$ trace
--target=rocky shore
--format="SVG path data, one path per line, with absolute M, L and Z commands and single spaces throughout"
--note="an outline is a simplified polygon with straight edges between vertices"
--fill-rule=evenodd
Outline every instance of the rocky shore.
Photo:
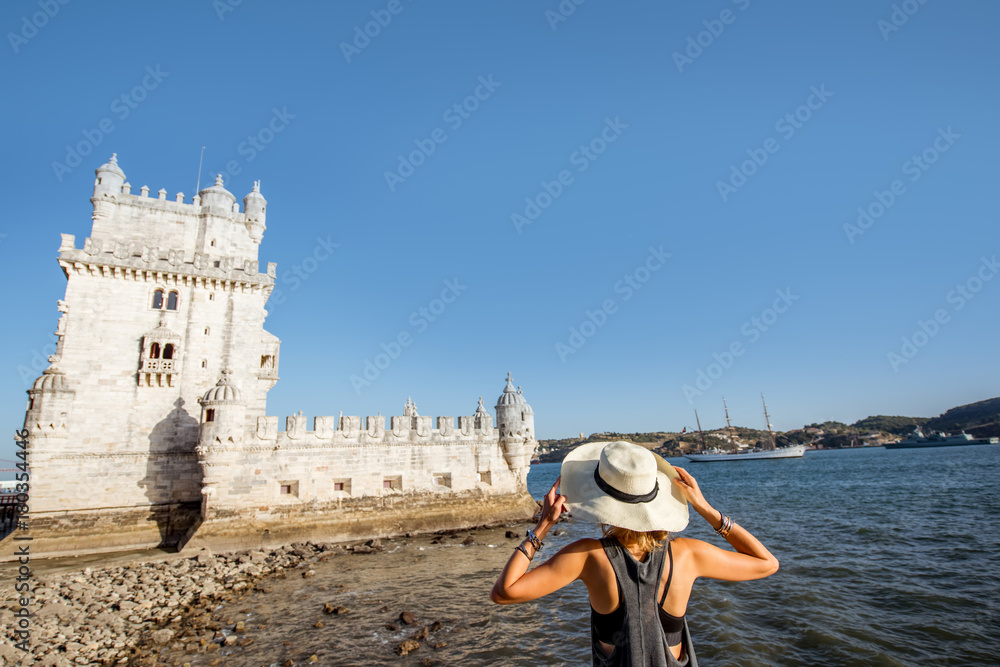
M 160 653 L 212 654 L 235 644 L 246 646 L 253 642 L 242 621 L 229 622 L 214 611 L 254 591 L 266 591 L 267 578 L 293 575 L 309 579 L 315 572 L 308 566 L 334 558 L 375 553 L 384 549 L 379 539 L 347 547 L 330 544 L 297 543 L 267 551 L 247 551 L 217 555 L 203 549 L 192 556 L 165 562 L 131 563 L 109 568 L 87 568 L 77 572 L 36 577 L 32 593 L 29 655 L 16 648 L 14 610 L 20 607 L 12 583 L 0 590 L 0 625 L 5 629 L 0 640 L 0 665 L 34 664 L 59 667 L 79 664 L 122 665 L 185 664 L 176 658 L 164 663 L 159 657 Z M 403 656 L 426 643 L 444 645 L 431 636 L 442 627 L 440 622 L 413 628 L 412 636 L 395 647 Z M 349 608 L 329 604 L 322 610 L 328 615 L 348 614 Z M 411 613 L 401 610 L 397 622 L 402 627 L 416 623 Z M 224 664 L 222 656 L 208 664 Z M 317 662 L 316 655 L 306 661 Z

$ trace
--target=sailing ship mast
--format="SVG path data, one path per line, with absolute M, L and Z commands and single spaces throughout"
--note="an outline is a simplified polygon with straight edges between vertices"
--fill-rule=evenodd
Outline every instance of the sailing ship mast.
M 700 420 L 698 416 L 697 410 L 695 410 L 696 419 L 703 452 L 707 449 L 706 447 L 704 435 L 700 424 Z
M 728 412 L 728 407 L 725 398 L 723 398 L 725 413 L 730 440 L 733 446 L 734 450 L 738 448 L 737 447 Z
M 774 450 L 776 447 L 772 424 L 771 424 L 767 410 L 766 404 L 763 393 L 761 393 L 765 419 L 767 425 L 769 436 L 768 446 L 764 449 L 770 450 Z

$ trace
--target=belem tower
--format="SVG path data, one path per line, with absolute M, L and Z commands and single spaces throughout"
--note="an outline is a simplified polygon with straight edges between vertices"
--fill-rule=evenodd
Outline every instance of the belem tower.
M 266 415 L 266 395 L 278 380 L 280 339 L 264 329 L 267 301 L 275 284 L 276 264 L 259 269 L 258 251 L 265 229 L 267 203 L 257 182 L 243 200 L 243 211 L 220 177 L 186 203 L 181 192 L 170 200 L 163 188 L 152 198 L 146 185 L 135 195 L 114 155 L 95 171 L 91 236 L 78 248 L 74 237 L 63 233 L 57 261 L 68 279 L 64 298 L 58 302 L 57 352 L 30 390 L 24 426 L 29 433 L 32 554 L 51 555 L 169 546 L 208 545 L 217 548 L 247 548 L 307 539 L 339 541 L 530 518 L 537 505 L 526 492 L 526 475 L 536 446 L 533 411 L 509 377 L 496 405 L 496 422 L 480 400 L 474 415 L 422 417 L 409 399 L 401 416 L 329 416 L 289 415 L 281 432 L 278 417 Z M 8 537 L 3 555 L 13 551 Z

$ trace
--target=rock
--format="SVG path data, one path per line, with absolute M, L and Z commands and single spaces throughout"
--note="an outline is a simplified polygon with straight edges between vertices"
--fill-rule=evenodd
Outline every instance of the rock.
M 415 617 L 410 611 L 404 611 L 400 614 L 399 618 L 404 624 L 408 625 L 412 625 L 415 621 Z
M 301 574 L 303 578 L 310 578 L 315 576 L 316 574 L 315 570 L 311 569 Z
M 381 613 L 385 613 L 389 611 L 389 606 L 387 605 L 383 605 L 378 611 Z
M 430 627 L 430 631 L 432 632 L 436 632 L 442 629 L 443 628 L 443 624 L 440 620 L 433 622 Z
M 474 545 L 475 541 L 473 537 L 473 536 L 469 535 L 463 540 L 461 544 L 464 546 Z
M 390 623 L 389 623 L 385 625 L 386 629 L 393 632 L 398 631 L 398 626 L 394 624 Z
M 324 626 L 323 622 L 321 621 L 317 621 L 313 626 L 314 628 L 319 629 L 323 628 Z
M 412 640 L 406 640 L 401 643 L 397 646 L 395 650 L 399 655 L 403 656 L 407 655 L 411 652 L 417 650 L 420 646 L 419 642 Z
M 325 603 L 323 609 L 324 613 L 329 614 L 333 614 L 336 608 L 332 603 Z
M 244 647 L 251 645 L 254 641 L 254 638 L 250 637 L 244 637 L 238 641 L 239 646 Z
M 228 635 L 223 641 L 223 645 L 227 646 L 231 646 L 237 643 L 238 639 L 235 635 Z
M 412 639 L 417 640 L 423 640 L 427 639 L 429 635 L 429 629 L 425 626 L 412 635 Z
M 318 662 L 318 657 L 316 654 L 312 654 L 306 661 L 310 663 L 314 663 Z
M 336 615 L 343 615 L 349 613 L 349 609 L 347 607 L 339 606 L 334 609 L 333 613 Z
M 151 638 L 156 644 L 163 645 L 167 644 L 173 638 L 174 632 L 169 629 L 162 629 L 152 633 Z
M 352 548 L 352 552 L 356 554 L 370 554 L 375 552 L 376 550 L 368 546 L 364 545 L 358 545 L 353 547 Z
M 290 659 L 286 659 L 282 664 L 282 667 L 294 667 L 294 663 L 295 664 L 293 660 L 289 658 Z
M 420 663 L 422 667 L 431 667 L 442 664 L 440 661 L 433 659 L 429 657 L 425 657 Z
M 443 648 L 447 646 L 447 642 L 440 642 L 433 645 L 433 648 L 438 649 L 439 649 Z
M 556 529 L 552 534 L 557 537 L 560 536 L 567 534 L 565 530 L 561 529 Z
M 238 621 L 234 626 L 234 632 L 242 633 L 245 632 L 245 623 L 242 621 Z
M 376 538 L 370 540 L 365 543 L 367 547 L 377 550 L 382 550 L 383 546 L 380 539 Z
M 514 531 L 508 529 L 505 533 L 505 537 L 508 539 L 517 539 L 520 535 Z

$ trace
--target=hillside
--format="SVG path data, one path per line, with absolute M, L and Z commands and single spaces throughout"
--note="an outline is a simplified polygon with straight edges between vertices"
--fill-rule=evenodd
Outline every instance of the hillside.
M 966 405 L 955 407 L 934 418 L 878 415 L 867 417 L 851 424 L 834 421 L 809 424 L 800 429 L 775 433 L 777 445 L 813 443 L 820 448 L 852 447 L 863 442 L 876 445 L 910 434 L 917 425 L 928 431 L 940 431 L 955 433 L 963 430 L 976 437 L 1000 436 L 1000 398 L 993 398 Z M 624 440 L 641 444 L 664 456 L 676 456 L 702 448 L 699 433 L 659 431 L 646 433 L 599 432 L 583 437 L 539 441 L 539 459 L 543 462 L 560 462 L 571 449 L 588 442 Z M 733 426 L 733 435 L 738 444 L 753 445 L 766 441 L 767 432 L 756 429 Z M 728 449 L 734 448 L 725 428 L 704 432 L 706 447 Z

